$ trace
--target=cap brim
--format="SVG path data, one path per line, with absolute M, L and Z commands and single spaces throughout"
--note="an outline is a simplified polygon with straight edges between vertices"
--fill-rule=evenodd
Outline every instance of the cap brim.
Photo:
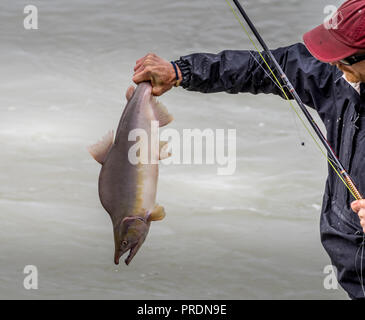
M 335 62 L 355 54 L 358 50 L 358 49 L 350 47 L 337 40 L 331 33 L 332 32 L 323 25 L 323 24 L 304 34 L 303 39 L 306 46 L 310 53 L 319 60 L 327 63 L 331 62 Z

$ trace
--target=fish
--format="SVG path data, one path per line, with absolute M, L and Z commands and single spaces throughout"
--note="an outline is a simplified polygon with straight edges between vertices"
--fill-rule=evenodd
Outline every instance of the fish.
M 150 82 L 142 82 L 135 87 L 131 86 L 126 91 L 127 103 L 122 114 L 114 137 L 114 132 L 110 131 L 97 143 L 88 147 L 89 152 L 95 160 L 101 164 L 101 168 L 99 176 L 98 187 L 100 202 L 111 218 L 114 236 L 114 263 L 118 265 L 121 257 L 129 251 L 125 262 L 128 266 L 146 239 L 152 221 L 162 220 L 165 216 L 165 208 L 156 203 L 157 184 L 159 173 L 159 160 L 165 159 L 171 155 L 167 141 L 159 141 L 158 128 L 165 126 L 171 122 L 173 118 L 164 105 L 158 101 L 152 94 L 152 87 Z M 135 132 L 145 133 L 139 135 Z

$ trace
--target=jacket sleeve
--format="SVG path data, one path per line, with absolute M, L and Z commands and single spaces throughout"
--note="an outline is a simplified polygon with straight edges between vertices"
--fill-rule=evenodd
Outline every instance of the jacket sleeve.
M 176 61 L 183 74 L 183 79 L 181 86 L 188 90 L 206 93 L 221 92 L 235 93 L 246 92 L 254 94 L 265 93 L 271 93 L 286 98 L 280 88 L 275 85 L 272 75 L 258 53 L 253 51 L 247 51 L 227 50 L 216 54 L 202 53 L 198 53 L 185 56 Z M 303 44 L 298 43 L 291 46 L 272 50 L 273 54 L 305 104 L 318 110 L 318 112 L 324 97 L 331 96 L 334 84 L 334 76 L 336 67 L 330 65 L 319 61 L 312 56 Z M 275 70 L 273 64 L 265 53 L 261 53 L 274 71 Z M 292 99 L 290 92 L 286 91 L 289 98 Z M 276 76 L 280 79 L 280 75 L 275 71 Z

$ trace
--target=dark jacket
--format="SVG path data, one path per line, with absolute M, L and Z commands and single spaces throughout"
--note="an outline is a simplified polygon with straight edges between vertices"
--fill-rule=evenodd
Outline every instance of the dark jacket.
M 334 66 L 320 62 L 311 55 L 303 44 L 296 44 L 291 46 L 277 49 L 272 51 L 274 55 L 303 101 L 308 106 L 317 110 L 327 130 L 327 139 L 342 163 L 352 177 L 356 186 L 365 194 L 365 122 L 363 117 L 365 108 L 365 84 L 360 84 L 359 92 L 343 78 L 343 73 Z M 323 201 L 320 227 L 321 231 L 321 238 L 323 245 L 337 269 L 339 282 L 348 293 L 351 298 L 364 298 L 364 294 L 361 284 L 361 248 L 363 244 L 363 235 L 358 216 L 350 209 L 350 203 L 354 200 L 344 184 L 339 178 L 333 169 L 329 167 L 328 176 Z M 201 53 L 184 56 L 176 61 L 183 74 L 182 87 L 188 90 L 208 93 L 224 91 L 230 93 L 248 92 L 253 94 L 264 93 L 271 93 L 283 97 L 283 94 L 258 64 L 261 59 L 257 52 L 251 52 L 256 58 L 255 60 L 249 51 L 238 51 L 229 50 L 216 54 Z M 365 260 L 362 271 L 365 279 Z M 265 60 L 270 61 L 265 53 Z

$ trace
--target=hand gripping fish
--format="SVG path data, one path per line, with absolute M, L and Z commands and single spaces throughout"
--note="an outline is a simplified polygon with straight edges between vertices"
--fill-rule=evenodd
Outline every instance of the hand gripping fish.
M 144 242 L 149 230 L 151 221 L 163 220 L 165 214 L 164 207 L 155 204 L 158 175 L 158 161 L 171 155 L 167 151 L 167 142 L 159 142 L 158 128 L 166 125 L 173 120 L 172 116 L 168 113 L 166 108 L 151 95 L 152 88 L 149 82 L 143 82 L 136 87 L 129 87 L 126 94 L 127 104 L 122 115 L 113 142 L 113 131 L 109 132 L 101 141 L 87 148 L 90 153 L 102 166 L 99 177 L 99 197 L 104 208 L 110 215 L 113 225 L 115 248 L 114 263 L 118 264 L 122 255 L 130 250 L 125 262 L 128 265 Z M 145 138 L 132 133 L 139 130 L 145 133 Z M 138 158 L 137 163 L 130 155 L 134 153 Z M 142 161 L 142 152 L 145 157 L 149 161 Z M 152 124 L 157 124 L 157 130 Z

